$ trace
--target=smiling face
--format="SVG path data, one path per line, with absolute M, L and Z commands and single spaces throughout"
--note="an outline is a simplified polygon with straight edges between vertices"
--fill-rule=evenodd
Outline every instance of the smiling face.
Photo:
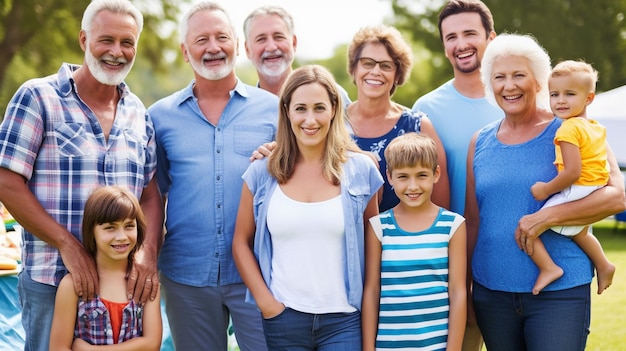
M 383 96 L 387 98 L 390 96 L 396 77 L 397 68 L 390 70 L 385 70 L 381 69 L 381 64 L 377 64 L 372 67 L 365 67 L 363 60 L 359 60 L 356 66 L 355 73 L 355 81 L 358 92 L 359 98 L 364 97 L 374 98 Z M 389 54 L 383 44 L 377 43 L 369 43 L 364 46 L 359 58 L 368 58 L 378 62 L 389 61 L 393 62 L 393 58 Z
M 185 41 L 181 46 L 185 60 L 190 63 L 196 75 L 209 80 L 219 80 L 225 78 L 230 74 L 234 74 L 234 68 L 236 63 L 237 47 L 237 41 L 227 17 L 222 11 L 203 10 L 193 14 L 189 20 L 187 32 L 185 36 Z
M 439 180 L 440 174 L 439 165 L 433 173 L 433 167 L 425 167 L 421 165 L 416 165 L 411 167 L 402 167 L 394 169 L 391 172 L 387 171 L 388 180 L 400 202 L 400 206 L 415 208 L 429 205 L 431 201 L 431 197 L 434 185 Z
M 586 117 L 586 108 L 591 102 L 595 96 L 594 92 L 589 90 L 589 84 L 573 74 L 550 77 L 549 83 L 550 101 L 550 106 L 553 113 L 558 117 L 564 119 L 575 117 Z
M 494 32 L 487 34 L 483 25 L 479 14 L 472 12 L 465 12 L 446 17 L 441 23 L 441 32 L 445 54 L 454 69 L 455 73 L 472 73 L 479 70 L 482 58 L 485 50 L 488 44 L 495 36 Z
M 272 14 L 259 15 L 254 18 L 250 24 L 248 37 L 245 43 L 245 47 L 247 56 L 260 74 L 270 77 L 280 76 L 291 68 L 294 59 L 296 46 L 296 37 L 289 30 L 288 26 L 280 16 Z
M 492 73 L 490 78 L 496 103 L 502 108 L 506 115 L 512 115 L 521 114 L 537 107 L 537 94 L 541 87 L 535 78 L 528 61 L 525 57 L 519 56 L 504 56 L 495 60 L 492 66 Z
M 335 111 L 329 97 L 328 92 L 324 86 L 318 83 L 311 83 L 300 86 L 293 92 L 290 103 L 288 107 L 288 117 L 299 148 L 322 149 L 325 147 L 328 134 L 334 115 Z
M 127 261 L 129 255 L 137 243 L 137 220 L 127 218 L 126 220 L 100 224 L 97 224 L 94 229 L 94 235 L 96 246 L 96 261 L 107 260 L 118 261 L 122 260 Z
M 118 85 L 126 78 L 133 65 L 136 53 L 138 34 L 138 29 L 135 20 L 131 15 L 114 13 L 107 10 L 102 10 L 95 16 L 89 32 L 81 31 L 80 36 L 81 46 L 85 52 L 85 65 L 96 80 L 102 84 L 109 85 Z

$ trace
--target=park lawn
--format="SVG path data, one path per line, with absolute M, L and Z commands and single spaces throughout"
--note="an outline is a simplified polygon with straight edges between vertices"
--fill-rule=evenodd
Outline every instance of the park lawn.
M 614 220 L 605 220 L 594 225 L 594 233 L 601 243 L 609 259 L 617 268 L 612 286 L 601 295 L 595 293 L 597 287 L 595 277 L 592 286 L 591 326 L 586 351 L 604 351 L 608 350 L 615 351 L 626 350 L 626 225 L 622 223 L 618 230 L 614 230 Z

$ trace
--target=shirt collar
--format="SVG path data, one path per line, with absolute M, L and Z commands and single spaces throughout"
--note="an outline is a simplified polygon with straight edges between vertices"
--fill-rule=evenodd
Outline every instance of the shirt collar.
M 193 88 L 195 84 L 195 78 L 184 88 L 178 96 L 176 100 L 176 104 L 179 105 L 183 104 L 186 101 L 190 99 L 196 99 L 193 92 Z M 249 97 L 250 95 L 246 86 L 239 78 L 236 78 L 236 85 L 234 89 L 228 92 L 232 98 L 236 94 L 237 94 L 245 98 Z
M 76 84 L 73 78 L 72 73 L 82 66 L 68 63 L 63 63 L 59 69 L 57 78 L 60 91 L 63 96 L 67 96 L 73 91 L 71 90 L 77 91 L 75 84 Z M 120 98 L 123 99 L 131 92 L 125 82 L 121 82 L 118 86 L 118 90 L 120 91 Z

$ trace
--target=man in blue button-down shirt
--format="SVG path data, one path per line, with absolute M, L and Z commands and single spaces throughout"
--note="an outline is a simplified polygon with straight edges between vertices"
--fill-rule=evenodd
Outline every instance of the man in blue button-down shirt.
M 236 268 L 231 253 L 231 245 L 242 186 L 242 175 L 250 164 L 248 158 L 258 146 L 274 139 L 277 121 L 278 99 L 268 92 L 242 83 L 236 76 L 234 69 L 237 52 L 237 38 L 232 23 L 223 9 L 215 3 L 203 2 L 194 6 L 183 18 L 181 25 L 181 48 L 185 59 L 193 68 L 195 79 L 185 88 L 159 101 L 149 108 L 149 113 L 153 119 L 157 137 L 157 178 L 163 195 L 167 197 L 166 227 L 167 232 L 159 260 L 167 314 L 176 350 L 212 350 L 221 351 L 227 349 L 227 326 L 231 316 L 240 350 L 266 350 L 262 329 L 261 316 L 254 306 L 244 302 L 246 289 Z

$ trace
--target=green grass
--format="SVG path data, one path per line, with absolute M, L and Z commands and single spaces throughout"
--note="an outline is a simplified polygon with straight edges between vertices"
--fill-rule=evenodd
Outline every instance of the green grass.
M 618 267 L 611 287 L 600 295 L 595 294 L 596 285 L 595 278 L 592 287 L 591 326 L 586 351 L 603 351 L 608 350 L 615 351 L 626 350 L 626 250 L 626 224 L 622 223 L 618 230 L 614 230 L 614 220 L 605 220 L 594 225 L 594 233 L 601 243 L 609 260 Z

